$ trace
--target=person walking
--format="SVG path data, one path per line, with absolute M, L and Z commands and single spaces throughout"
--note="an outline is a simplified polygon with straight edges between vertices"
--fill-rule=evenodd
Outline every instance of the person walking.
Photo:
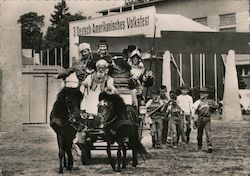
M 181 119 L 181 125 L 184 130 L 184 132 L 186 136 L 186 143 L 189 143 L 190 139 L 191 127 L 191 114 L 193 102 L 193 100 L 191 96 L 187 94 L 189 90 L 187 87 L 187 86 L 184 85 L 180 87 L 181 91 L 181 93 L 178 97 L 177 95 L 177 103 L 179 106 L 184 112 L 184 117 L 185 118 Z
M 211 100 L 208 99 L 209 91 L 207 87 L 203 87 L 200 91 L 200 99 L 194 102 L 194 103 L 192 107 L 192 115 L 194 119 L 194 127 L 197 128 L 198 134 L 197 132 L 198 150 L 202 150 L 202 141 L 203 133 L 205 130 L 207 146 L 208 150 L 206 150 L 210 153 L 214 152 L 213 151 L 212 141 L 211 132 L 211 110 L 214 108 L 218 107 L 217 103 L 215 101 Z
M 168 118 L 168 123 L 171 135 L 171 139 L 173 148 L 176 149 L 178 148 L 178 142 L 179 136 L 180 136 L 182 132 L 181 123 L 181 119 L 184 113 L 179 106 L 176 101 L 177 97 L 175 93 L 170 94 L 170 96 L 171 99 L 168 104 L 166 111 L 166 113 L 169 119 Z
M 160 109 L 163 104 L 162 100 L 160 100 L 159 93 L 159 91 L 153 91 L 152 94 L 152 99 L 149 100 L 146 104 L 146 108 L 149 109 L 150 117 L 151 118 L 150 131 L 152 138 L 152 147 L 155 148 L 162 148 L 162 134 L 163 124 L 162 117 L 162 113 Z
M 164 117 L 163 120 L 163 124 L 162 139 L 162 143 L 165 145 L 167 141 L 168 131 L 169 131 L 168 128 L 168 117 L 166 115 L 166 111 L 162 111 L 162 116 Z M 162 100 L 164 104 L 167 104 L 168 103 L 170 98 L 169 97 L 167 94 L 167 87 L 164 85 L 162 85 L 160 89 L 160 100 Z

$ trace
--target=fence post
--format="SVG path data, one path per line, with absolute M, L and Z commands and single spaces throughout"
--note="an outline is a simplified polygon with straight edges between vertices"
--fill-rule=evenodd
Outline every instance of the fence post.
M 57 48 L 53 49 L 55 50 L 55 56 L 54 54 L 55 58 L 55 65 L 57 65 Z
M 43 65 L 43 50 L 40 50 L 40 55 L 41 61 L 41 65 Z
M 49 64 L 49 49 L 47 49 L 47 67 Z
M 214 81 L 215 85 L 214 84 L 215 88 L 215 99 L 217 102 L 217 90 L 218 92 L 217 87 L 217 56 L 218 55 L 214 54 L 214 79 L 215 83 Z
M 61 55 L 60 53 L 61 65 L 61 70 L 63 67 L 63 51 L 61 47 L 60 50 Z
M 191 73 L 190 71 L 191 75 L 190 73 L 191 80 L 190 78 L 191 82 L 191 88 L 193 88 L 193 56 L 191 52 L 190 57 L 190 65 Z

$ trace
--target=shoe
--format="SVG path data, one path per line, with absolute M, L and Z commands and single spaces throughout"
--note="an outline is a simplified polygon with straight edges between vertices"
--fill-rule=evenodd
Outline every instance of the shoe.
M 212 153 L 213 152 L 213 148 L 208 148 L 208 153 Z
M 186 143 L 188 144 L 190 140 L 190 137 L 188 135 L 186 138 Z
M 162 149 L 162 145 L 160 144 L 158 144 L 156 148 L 161 149 Z
M 178 149 L 177 145 L 175 145 L 174 144 L 173 149 Z
M 166 143 L 169 144 L 171 143 L 171 138 L 167 138 L 167 139 Z

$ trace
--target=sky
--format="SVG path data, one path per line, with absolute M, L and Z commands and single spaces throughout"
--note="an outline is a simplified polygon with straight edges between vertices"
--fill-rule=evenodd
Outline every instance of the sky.
M 2 25 L 6 27 L 16 25 L 20 15 L 31 12 L 37 12 L 39 16 L 40 15 L 45 15 L 45 26 L 43 30 L 44 31 L 46 31 L 46 29 L 50 23 L 49 19 L 54 10 L 54 6 L 59 1 L 55 0 L 0 0 L 0 19 L 2 23 Z M 84 15 L 89 16 L 95 17 L 99 15 L 95 12 L 99 10 L 108 9 L 114 7 L 121 6 L 124 4 L 124 0 L 66 0 L 66 2 L 69 8 L 70 13 L 74 14 L 75 13 L 79 11 L 84 12 Z

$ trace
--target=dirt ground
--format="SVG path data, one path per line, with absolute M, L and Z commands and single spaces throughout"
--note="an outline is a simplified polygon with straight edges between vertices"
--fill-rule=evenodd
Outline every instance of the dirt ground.
M 142 141 L 152 156 L 151 160 L 142 161 L 140 158 L 138 167 L 134 168 L 129 162 L 127 169 L 119 173 L 113 173 L 107 159 L 106 151 L 92 151 L 92 160 L 90 165 L 85 166 L 81 165 L 79 157 L 75 155 L 74 167 L 72 171 L 65 171 L 63 175 L 78 175 L 82 176 L 101 175 L 173 175 L 181 176 L 186 175 L 200 175 L 204 176 L 209 175 L 222 175 L 226 176 L 233 175 L 250 175 L 250 120 L 245 120 L 240 122 L 228 123 L 218 120 L 212 120 L 212 132 L 214 151 L 212 154 L 207 153 L 204 151 L 197 151 L 196 130 L 192 131 L 191 144 L 181 144 L 178 149 L 172 149 L 171 146 L 166 146 L 162 149 L 151 149 L 151 139 L 148 130 L 144 130 L 144 137 Z M 18 175 L 37 176 L 44 175 L 49 176 L 58 175 L 58 148 L 55 134 L 48 125 L 27 125 L 23 126 L 14 133 L 0 133 L 0 175 L 7 176 Z M 250 114 L 244 118 L 250 119 Z M 112 155 L 116 155 L 115 150 Z M 129 151 L 129 157 L 132 155 Z

